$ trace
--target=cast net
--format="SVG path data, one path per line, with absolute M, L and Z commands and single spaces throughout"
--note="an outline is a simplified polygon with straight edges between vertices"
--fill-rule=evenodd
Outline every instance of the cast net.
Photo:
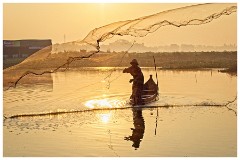
M 48 81 L 48 75 L 59 71 L 65 71 L 70 68 L 83 67 L 113 66 L 121 66 L 125 55 L 117 53 L 104 54 L 105 52 L 101 50 L 101 44 L 107 40 L 114 38 L 129 37 L 144 37 L 149 34 L 153 34 L 158 30 L 166 26 L 179 27 L 194 25 L 200 25 L 209 23 L 223 16 L 229 15 L 237 11 L 237 5 L 229 3 L 223 3 L 219 4 L 202 4 L 189 6 L 165 11 L 131 20 L 115 22 L 92 30 L 88 34 L 84 39 L 60 44 L 54 44 L 43 49 L 35 53 L 19 64 L 3 70 L 3 81 L 4 89 L 14 88 L 21 83 L 31 83 L 33 84 L 41 82 Z M 132 44 L 125 48 L 126 51 L 130 50 L 135 45 L 133 40 Z M 112 74 L 111 72 L 108 77 Z
M 140 39 L 156 34 L 156 31 L 166 28 L 174 28 L 206 24 L 226 16 L 234 14 L 237 10 L 237 4 L 225 3 L 215 4 L 202 4 L 189 6 L 165 11 L 135 19 L 116 22 L 94 29 L 88 33 L 84 39 L 60 44 L 54 44 L 43 49 L 33 54 L 22 62 L 16 65 L 3 70 L 4 102 L 5 107 L 4 116 L 11 117 L 54 114 L 65 113 L 70 113 L 96 109 L 128 108 L 125 104 L 131 93 L 131 86 L 121 85 L 121 83 L 128 84 L 128 79 L 124 83 L 125 77 L 118 81 L 115 86 L 111 84 L 122 75 L 122 68 L 119 72 L 118 68 L 129 66 L 129 62 L 133 59 L 138 52 L 144 52 L 148 54 L 135 39 Z M 154 105 L 158 107 L 197 106 L 223 106 L 237 113 L 230 105 L 236 108 L 235 89 L 233 95 L 220 94 L 215 98 L 215 92 L 222 92 L 218 89 L 213 91 L 212 98 L 208 95 L 208 91 L 204 90 L 202 95 L 198 94 L 202 87 L 197 88 L 196 84 L 191 84 L 192 87 L 186 86 L 187 90 L 183 87 L 177 90 L 177 87 L 168 86 L 167 90 L 164 94 L 164 84 L 160 84 L 160 95 L 161 101 Z M 140 67 L 152 67 L 153 72 L 154 65 L 152 57 L 152 52 L 149 52 L 150 61 L 143 57 L 138 60 L 141 65 L 144 61 L 145 66 Z M 119 44 L 116 51 L 111 50 L 104 44 L 114 39 Z M 22 85 L 29 85 L 42 84 L 48 83 L 54 86 L 50 89 L 43 85 L 37 88 L 33 87 L 29 89 L 19 87 Z M 171 74 L 169 80 L 165 75 L 165 82 L 178 77 L 179 84 L 186 77 L 176 76 L 176 74 Z M 161 58 L 156 58 L 156 65 L 161 68 Z M 187 73 L 188 76 L 195 75 L 196 83 L 198 83 L 197 73 Z M 177 62 L 176 58 L 179 53 L 173 55 L 169 58 L 176 59 L 173 63 Z M 107 90 L 112 86 L 112 94 L 107 95 Z M 100 71 L 105 73 L 95 72 L 97 67 L 101 67 Z M 65 72 L 69 70 L 76 70 L 81 73 L 73 72 Z M 101 85 L 106 85 L 107 87 L 101 90 Z M 211 78 L 208 83 L 214 85 Z M 158 71 L 164 76 L 165 71 Z M 82 104 L 87 110 L 78 106 Z M 112 67 L 105 71 L 104 67 Z M 72 81 L 64 77 L 71 77 Z M 89 69 L 94 72 L 88 73 Z M 53 85 L 54 80 L 57 84 Z M 185 82 L 180 85 L 186 85 Z M 190 56 L 196 55 L 191 53 Z M 145 77 L 145 81 L 149 78 Z M 115 96 L 119 98 L 111 98 Z M 126 87 L 128 91 L 126 94 Z

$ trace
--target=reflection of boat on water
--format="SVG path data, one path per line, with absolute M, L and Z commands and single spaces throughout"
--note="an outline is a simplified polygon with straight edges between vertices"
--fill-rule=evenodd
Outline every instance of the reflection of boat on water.
M 144 135 L 145 127 L 145 123 L 144 119 L 142 115 L 142 109 L 140 108 L 134 108 L 132 109 L 133 115 L 133 122 L 134 128 L 131 128 L 132 132 L 132 135 L 127 137 L 124 137 L 124 139 L 128 141 L 132 141 L 133 143 L 132 147 L 134 147 L 136 149 L 140 147 L 140 143 L 142 140 Z
M 158 86 L 154 81 L 152 77 L 152 75 L 150 75 L 150 77 L 148 81 L 144 84 L 142 92 L 142 99 L 143 105 L 153 102 L 158 100 Z M 130 104 L 133 104 L 133 99 L 130 98 Z

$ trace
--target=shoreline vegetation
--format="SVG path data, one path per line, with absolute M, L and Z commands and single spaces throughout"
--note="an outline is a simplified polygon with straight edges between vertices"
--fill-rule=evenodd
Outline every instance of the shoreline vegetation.
M 141 67 L 154 67 L 153 56 L 155 57 L 156 63 L 156 67 L 164 69 L 192 69 L 215 68 L 225 68 L 218 71 L 222 72 L 237 74 L 237 51 L 233 51 L 215 52 L 211 52 L 170 52 L 156 53 L 152 52 L 138 53 L 117 52 L 113 53 L 101 52 L 95 55 L 90 58 L 78 61 L 75 61 L 69 65 L 69 68 L 95 67 L 124 67 L 129 66 L 129 62 L 133 59 L 137 59 Z M 22 63 L 20 67 L 26 69 L 39 68 L 53 68 L 59 66 L 63 64 L 67 61 L 68 57 L 78 57 L 82 53 L 76 52 L 63 52 L 65 53 L 52 54 L 45 59 L 44 61 L 32 60 L 28 63 Z M 7 68 L 14 63 L 21 63 L 22 59 L 17 60 L 17 59 L 8 60 L 3 60 L 3 69 Z

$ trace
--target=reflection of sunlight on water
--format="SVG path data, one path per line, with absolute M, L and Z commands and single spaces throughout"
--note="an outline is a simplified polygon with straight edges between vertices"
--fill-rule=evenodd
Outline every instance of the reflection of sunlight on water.
M 86 106 L 89 108 L 112 108 L 112 105 L 111 105 L 109 100 L 107 99 L 100 99 L 98 100 L 90 100 L 85 103 L 85 107 Z
M 122 100 L 116 99 L 102 98 L 104 99 L 94 99 L 86 101 L 84 105 L 89 108 L 91 109 L 102 108 L 120 108 L 120 107 L 125 105 L 126 102 Z M 106 97 L 105 95 L 102 97 Z
M 112 114 L 110 113 L 106 113 L 104 114 L 100 114 L 98 115 L 100 119 L 103 123 L 108 123 L 110 119 Z
M 90 100 L 85 103 L 85 106 L 91 109 L 96 109 L 96 108 L 100 109 L 103 108 L 101 109 L 112 108 L 118 108 L 122 106 L 124 106 L 125 102 L 126 101 L 114 99 L 105 98 L 103 99 L 96 99 Z M 105 124 L 109 123 L 110 120 L 113 115 L 111 110 L 106 110 L 101 113 L 97 113 L 97 116 L 99 120 L 99 122 L 101 122 Z

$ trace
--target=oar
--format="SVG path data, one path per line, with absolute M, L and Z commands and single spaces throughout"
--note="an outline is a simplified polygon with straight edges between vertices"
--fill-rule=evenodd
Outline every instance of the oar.
M 155 59 L 155 57 L 153 56 L 155 68 L 156 75 L 157 85 L 158 87 L 158 79 L 156 66 Z
M 157 128 L 158 116 L 158 109 L 157 107 L 157 112 L 156 121 L 155 132 L 155 136 L 156 134 Z
M 158 79 L 156 66 L 155 59 L 155 57 L 153 55 L 155 69 L 156 74 L 157 86 L 158 88 Z M 158 115 L 158 109 L 157 107 L 157 112 L 156 121 L 155 132 L 155 136 L 156 134 L 157 129 Z

